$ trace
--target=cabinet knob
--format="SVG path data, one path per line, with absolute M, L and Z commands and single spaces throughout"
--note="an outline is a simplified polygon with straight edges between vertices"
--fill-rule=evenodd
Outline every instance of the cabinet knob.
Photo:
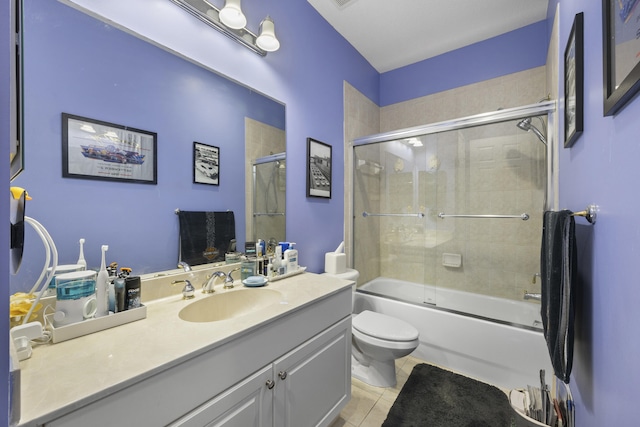
M 285 371 L 280 371 L 278 374 L 279 378 L 283 380 L 286 379 L 287 375 L 287 372 Z
M 273 389 L 275 385 L 275 382 L 272 380 L 270 379 L 266 381 L 266 385 L 268 389 Z

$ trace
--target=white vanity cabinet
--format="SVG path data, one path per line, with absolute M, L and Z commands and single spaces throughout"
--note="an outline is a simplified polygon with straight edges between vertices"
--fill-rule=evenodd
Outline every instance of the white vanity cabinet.
M 279 359 L 273 365 L 273 375 L 276 379 L 274 407 L 274 427 L 326 426 L 336 417 L 350 398 L 351 387 L 351 316 Z
M 106 427 L 116 425 L 129 425 L 138 427 L 181 426 L 293 427 L 328 426 L 350 399 L 351 339 L 351 287 L 347 286 L 276 317 L 267 319 L 238 333 L 223 341 L 190 353 L 144 376 L 131 378 L 113 390 L 106 390 L 19 426 Z M 218 322 L 211 322 L 211 328 L 220 327 Z M 206 331 L 200 324 L 198 331 Z M 140 322 L 139 328 L 148 328 Z
M 340 410 L 350 398 L 350 319 L 345 319 L 291 351 L 277 360 L 170 425 L 170 427 L 234 426 L 241 427 L 283 427 L 326 426 L 339 414 Z

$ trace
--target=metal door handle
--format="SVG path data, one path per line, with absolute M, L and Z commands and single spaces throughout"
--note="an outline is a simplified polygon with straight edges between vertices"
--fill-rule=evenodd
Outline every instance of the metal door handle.
M 279 378 L 282 380 L 286 379 L 287 376 L 287 372 L 285 371 L 280 371 L 278 374 Z
M 266 385 L 268 389 L 273 389 L 275 385 L 275 382 L 272 380 L 270 379 L 266 381 Z

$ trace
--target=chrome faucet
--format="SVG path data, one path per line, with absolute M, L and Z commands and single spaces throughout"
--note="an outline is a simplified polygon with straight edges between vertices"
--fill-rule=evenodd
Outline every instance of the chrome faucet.
M 192 270 L 188 263 L 182 261 L 178 263 L 178 267 L 179 267 L 183 268 L 184 272 L 188 272 L 192 271 Z
M 524 290 L 524 300 L 534 299 L 533 300 L 541 301 L 542 297 L 541 293 L 530 293 L 526 290 Z
M 203 284 L 203 288 L 202 292 L 205 293 L 214 293 L 214 284 L 217 279 L 222 277 L 226 279 L 227 275 L 224 272 L 220 271 L 215 271 L 210 275 L 208 276 L 207 281 Z
M 232 276 L 232 273 L 241 269 L 238 267 L 233 269 L 227 273 L 224 283 L 223 289 L 231 289 L 235 286 L 233 284 L 234 280 Z

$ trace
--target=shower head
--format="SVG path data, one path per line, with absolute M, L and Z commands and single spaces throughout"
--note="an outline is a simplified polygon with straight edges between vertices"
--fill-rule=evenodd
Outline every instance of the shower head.
M 523 130 L 528 132 L 530 131 L 534 133 L 545 146 L 547 145 L 546 137 L 530 122 L 532 121 L 531 117 L 528 117 L 523 119 L 517 123 L 517 127 Z

